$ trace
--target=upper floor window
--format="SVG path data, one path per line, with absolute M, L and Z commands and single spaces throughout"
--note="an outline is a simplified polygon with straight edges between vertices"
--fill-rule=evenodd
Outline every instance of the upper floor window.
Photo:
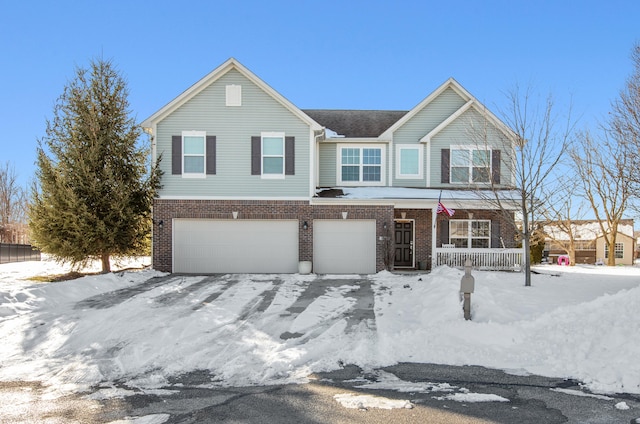
M 285 175 L 295 175 L 295 136 L 285 136 L 285 132 L 262 132 L 260 136 L 251 136 L 251 175 L 259 175 L 263 178 L 285 178 Z
M 491 176 L 491 159 L 492 157 L 491 150 L 486 149 L 468 148 L 464 147 L 460 148 L 451 147 L 450 180 L 451 183 L 489 183 Z
M 262 133 L 262 176 L 284 176 L 285 153 L 285 149 L 284 145 L 285 141 L 284 133 Z
M 205 131 L 182 131 L 181 135 L 175 135 L 171 136 L 171 171 L 172 175 L 181 175 L 188 178 L 204 178 L 208 175 L 216 175 L 216 135 L 207 135 Z
M 490 220 L 449 220 L 449 243 L 454 244 L 456 248 L 490 248 L 491 238 Z
M 423 145 L 396 145 L 396 178 L 423 178 Z
M 376 185 L 380 185 L 384 179 L 383 160 L 384 162 L 384 152 L 382 147 L 363 147 L 349 146 L 349 147 L 339 147 L 339 156 L 338 179 L 340 184 L 355 185 L 353 184 Z
M 188 131 L 182 133 L 182 150 L 183 154 L 182 157 L 183 165 L 182 170 L 183 176 L 205 176 L 205 144 L 206 132 L 198 131 Z

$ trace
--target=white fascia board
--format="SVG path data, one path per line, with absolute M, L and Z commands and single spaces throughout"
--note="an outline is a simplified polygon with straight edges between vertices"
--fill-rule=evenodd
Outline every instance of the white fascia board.
M 415 115 L 439 96 L 449 87 L 453 88 L 463 99 L 468 100 L 473 97 L 452 78 L 450 78 L 441 85 L 424 99 L 388 129 L 380 135 L 380 138 L 390 139 L 395 131 L 415 116 Z
M 469 100 L 462 106 L 451 115 L 418 141 L 425 143 L 429 143 L 432 137 L 438 134 L 442 130 L 448 126 L 470 108 L 473 104 L 475 100 Z
M 290 111 L 308 125 L 314 130 L 320 130 L 324 128 L 306 114 L 249 70 L 241 64 L 234 58 L 230 58 L 225 62 L 190 87 L 158 111 L 142 122 L 141 127 L 151 128 L 153 123 L 159 122 L 193 97 L 232 69 L 236 69 L 238 71 Z
M 416 114 L 429 104 L 448 88 L 452 89 L 462 98 L 466 101 L 464 107 L 468 105 L 472 106 L 488 119 L 501 131 L 510 139 L 517 140 L 517 135 L 496 116 L 459 83 L 454 78 L 450 78 L 393 125 L 383 133 L 379 137 L 390 139 L 395 131 L 409 120 L 413 118 Z

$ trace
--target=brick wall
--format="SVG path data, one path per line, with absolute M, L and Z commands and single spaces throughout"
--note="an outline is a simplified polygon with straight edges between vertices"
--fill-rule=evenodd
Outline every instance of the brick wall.
M 343 219 L 342 212 L 347 212 L 347 219 L 376 219 L 377 239 L 376 271 L 381 271 L 388 266 L 384 253 L 388 241 L 379 239 L 384 236 L 384 224 L 393 225 L 393 206 L 375 206 L 329 205 L 312 206 L 306 201 L 213 200 L 173 200 L 155 199 L 154 204 L 154 229 L 153 260 L 154 268 L 161 271 L 170 272 L 172 267 L 172 218 L 226 219 L 233 219 L 233 212 L 237 212 L 237 219 L 270 220 L 297 219 L 299 223 L 299 261 L 313 261 L 313 219 Z M 306 221 L 308 229 L 302 228 Z
M 413 253 L 415 261 L 415 265 L 418 269 L 422 263 L 427 270 L 431 268 L 432 233 L 431 229 L 432 217 L 432 211 L 429 209 L 397 209 L 394 213 L 394 219 L 405 219 L 414 220 L 414 246 Z M 401 216 L 404 212 L 404 218 Z
M 506 248 L 512 248 L 517 247 L 516 231 L 512 224 L 513 220 L 513 214 L 511 218 L 512 222 L 509 222 L 504 214 L 498 211 L 484 210 L 456 210 L 455 214 L 452 218 L 447 217 L 442 214 L 437 216 L 436 223 L 436 229 L 435 234 L 436 240 L 436 244 L 439 248 L 444 243 L 448 243 L 448 240 L 442 240 L 440 229 L 442 225 L 448 225 L 448 221 L 458 219 L 488 220 L 492 220 L 492 226 L 496 222 L 500 222 L 500 235 L 501 236 Z M 473 218 L 470 217 L 472 213 Z

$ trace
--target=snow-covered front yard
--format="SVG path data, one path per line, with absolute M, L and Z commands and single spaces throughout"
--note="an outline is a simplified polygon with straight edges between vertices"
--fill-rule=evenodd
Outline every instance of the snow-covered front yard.
M 403 362 L 426 362 L 457 365 L 481 365 L 520 374 L 529 373 L 581 380 L 591 391 L 640 393 L 640 267 L 545 266 L 536 268 L 541 274 L 533 276 L 533 287 L 523 287 L 523 274 L 474 271 L 476 290 L 472 297 L 472 321 L 464 321 L 458 290 L 463 272 L 442 266 L 429 274 L 395 274 L 384 272 L 363 278 L 356 276 L 279 275 L 171 276 L 151 270 L 97 275 L 59 283 L 38 283 L 26 279 L 32 276 L 58 274 L 69 270 L 52 261 L 0 264 L 0 380 L 38 380 L 60 391 L 81 390 L 100 385 L 105 396 L 123 386 L 151 391 L 169 386 L 170 377 L 196 370 L 210 370 L 212 385 L 241 385 L 304 382 L 312 372 L 335 369 L 344 364 L 354 364 L 367 369 Z M 369 294 L 373 311 L 362 311 Z M 315 295 L 303 302 L 305 294 Z

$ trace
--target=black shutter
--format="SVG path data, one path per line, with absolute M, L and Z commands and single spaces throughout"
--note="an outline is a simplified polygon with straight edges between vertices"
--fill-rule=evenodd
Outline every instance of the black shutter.
M 450 149 L 441 149 L 441 183 L 450 183 Z
M 295 175 L 295 137 L 291 136 L 287 136 L 285 139 L 285 175 Z
M 440 237 L 441 245 L 444 244 L 449 244 L 449 221 L 440 221 L 439 226 L 440 224 Z
M 491 220 L 491 247 L 494 248 L 502 248 L 502 242 L 500 236 L 500 221 L 495 220 Z
M 216 175 L 216 136 L 212 136 L 206 135 L 206 174 L 211 175 Z
M 251 175 L 261 175 L 261 136 L 251 136 Z
M 500 169 L 501 151 L 499 150 L 492 150 L 492 171 L 491 169 L 492 175 L 492 182 L 495 184 L 500 184 Z
M 182 174 L 182 136 L 172 136 L 172 175 L 178 175 Z

